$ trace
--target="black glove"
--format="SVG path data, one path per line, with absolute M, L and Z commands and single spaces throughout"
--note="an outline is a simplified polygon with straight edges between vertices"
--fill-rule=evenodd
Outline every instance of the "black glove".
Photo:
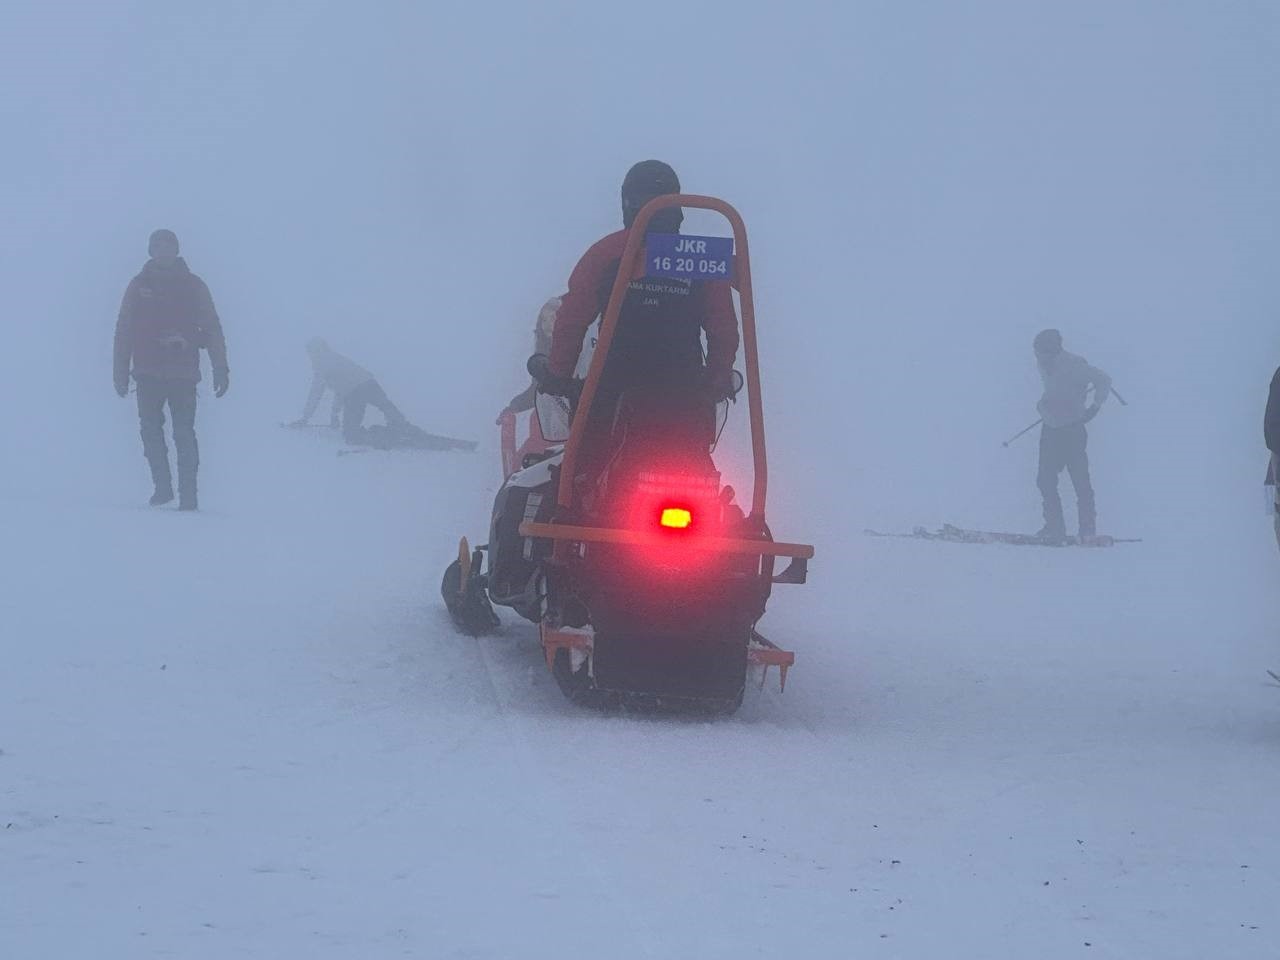
M 115 391 L 119 397 L 124 398 L 128 395 L 129 387 L 129 381 L 127 376 L 123 378 L 118 377 L 114 378 L 114 387 Z
M 1096 417 L 1100 409 L 1100 404 L 1096 403 L 1092 403 L 1086 410 L 1085 415 L 1081 423 L 1086 424 Z
M 741 374 L 734 370 L 712 372 L 708 369 L 704 375 L 704 386 L 711 401 L 717 403 L 727 400 L 733 400 L 741 390 L 744 382 Z
M 224 369 L 214 371 L 213 379 L 214 391 L 215 397 L 220 398 L 225 395 L 229 387 L 229 370 Z
M 548 375 L 539 383 L 539 387 L 543 393 L 568 399 L 571 404 L 576 406 L 581 396 L 584 386 L 584 381 L 569 377 L 563 377 Z

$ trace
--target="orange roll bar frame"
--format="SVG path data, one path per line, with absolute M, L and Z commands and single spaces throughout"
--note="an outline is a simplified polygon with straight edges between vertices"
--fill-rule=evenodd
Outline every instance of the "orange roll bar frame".
M 745 225 L 739 213 L 727 202 L 709 196 L 676 194 L 658 197 L 648 202 L 638 213 L 629 232 L 609 301 L 602 319 L 599 337 L 566 445 L 558 492 L 558 505 L 565 510 L 571 507 L 578 452 L 586 426 L 587 414 L 595 397 L 629 283 L 643 275 L 644 240 L 648 223 L 661 210 L 675 206 L 711 210 L 721 214 L 730 222 L 735 242 L 735 274 L 733 282 L 740 294 L 742 339 L 745 360 L 754 472 L 751 512 L 752 519 L 763 520 L 767 493 L 767 459 L 763 421 L 763 410 L 748 243 Z

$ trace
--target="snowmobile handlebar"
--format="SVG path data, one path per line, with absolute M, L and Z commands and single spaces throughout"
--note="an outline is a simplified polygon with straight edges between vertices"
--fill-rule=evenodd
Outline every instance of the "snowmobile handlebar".
M 550 395 L 563 397 L 575 403 L 581 395 L 584 382 L 575 378 L 557 376 L 550 372 L 549 358 L 544 354 L 533 354 L 526 363 L 527 370 L 542 392 Z

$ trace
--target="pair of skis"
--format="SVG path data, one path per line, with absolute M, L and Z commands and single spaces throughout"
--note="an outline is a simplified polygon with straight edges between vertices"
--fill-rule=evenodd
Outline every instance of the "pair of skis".
M 1109 547 L 1121 543 L 1141 543 L 1140 539 L 1130 539 L 1108 536 L 1064 537 L 1060 538 L 1007 532 L 972 530 L 945 523 L 939 530 L 931 531 L 920 525 L 909 533 L 884 533 L 869 529 L 864 532 L 870 536 L 915 539 L 956 543 L 985 544 L 998 543 L 1021 546 L 1065 547 L 1069 546 L 1090 547 Z
M 478 442 L 429 433 L 411 424 L 395 426 L 374 426 L 361 428 L 361 437 L 365 442 L 339 449 L 336 455 L 343 456 L 378 450 L 460 451 L 471 452 L 477 450 Z M 280 423 L 281 427 L 294 430 L 305 429 L 323 431 L 329 434 L 341 436 L 340 428 L 332 423 L 328 425 L 305 423 Z

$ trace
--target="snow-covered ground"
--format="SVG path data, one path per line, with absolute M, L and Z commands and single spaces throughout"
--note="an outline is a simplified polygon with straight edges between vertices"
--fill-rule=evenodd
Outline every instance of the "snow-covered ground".
M 1273 545 L 1261 517 L 1249 556 L 1224 557 L 1206 542 L 1162 539 L 1099 551 L 963 546 L 861 538 L 851 518 L 821 531 L 811 585 L 778 590 L 764 628 L 799 653 L 785 695 L 771 682 L 729 720 L 602 716 L 562 701 L 528 627 L 509 618 L 502 635 L 476 642 L 453 632 L 435 591 L 458 534 L 482 531 L 497 473 L 496 454 L 336 456 L 327 437 L 229 423 L 208 408 L 203 514 L 146 510 L 142 458 L 86 498 L 13 480 L 0 494 L 7 541 L 22 548 L 6 567 L 0 707 L 0 951 L 7 957 L 659 957 L 1264 957 L 1277 955 L 1280 694 L 1262 672 L 1276 660 Z M 250 460 L 228 455 L 233 442 L 257 450 Z
M 1280 666 L 1280 559 L 1261 505 L 1263 402 L 1280 354 L 1275 253 L 1280 244 L 1280 11 L 1256 0 L 927 3 L 502 3 L 16 0 L 0 14 L 0 324 L 0 960 L 453 957 L 1261 958 L 1278 957 L 1280 691 L 1263 672 Z M 651 156 L 673 163 L 686 189 L 732 201 L 750 227 L 771 465 L 770 521 L 778 536 L 817 544 L 810 585 L 777 590 L 762 632 L 798 652 L 786 693 L 753 689 L 739 715 L 718 722 L 597 715 L 562 701 L 523 622 L 480 642 L 456 635 L 438 602 L 438 580 L 461 535 L 483 536 L 498 471 L 491 421 L 521 387 L 535 313 L 591 242 L 619 227 L 618 188 L 629 166 Z M 228 335 L 231 393 L 200 408 L 203 513 L 152 511 L 132 406 L 110 391 L 113 312 L 156 227 L 176 229 L 191 267 L 209 283 Z M 1024 531 L 1039 527 L 1034 436 L 1006 450 L 998 443 L 1035 418 L 1034 333 L 1047 326 L 1112 376 L 1131 406 L 1108 405 L 1089 428 L 1103 532 L 1144 541 L 1099 551 L 962 546 L 862 536 L 941 522 Z M 298 414 L 308 373 L 301 345 L 317 334 L 374 371 L 400 407 L 428 430 L 481 438 L 476 455 L 335 455 L 331 439 L 273 425 Z M 724 234 L 724 224 L 690 215 L 685 230 Z M 745 466 L 727 443 L 720 465 L 737 478 Z

